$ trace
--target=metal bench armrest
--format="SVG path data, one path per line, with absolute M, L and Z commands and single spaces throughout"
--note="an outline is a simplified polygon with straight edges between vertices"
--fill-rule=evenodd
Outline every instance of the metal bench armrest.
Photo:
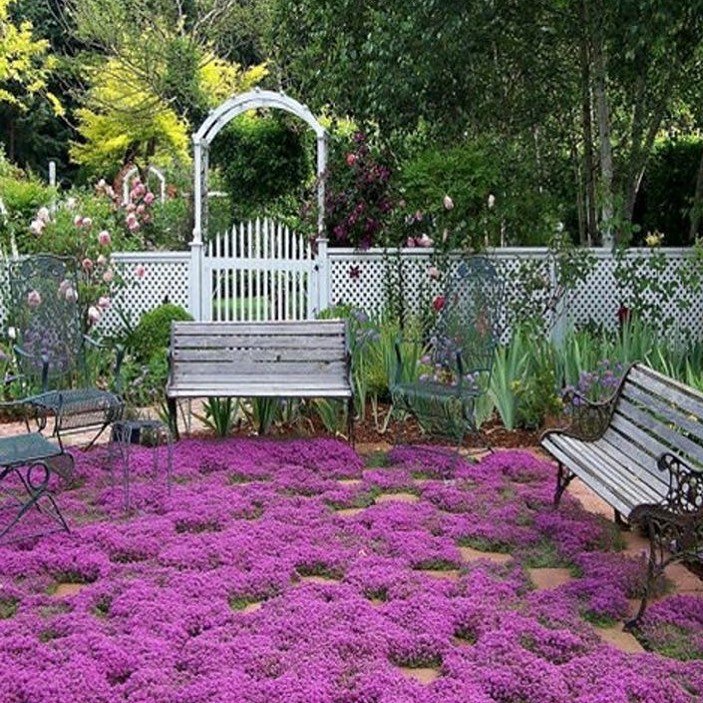
M 677 514 L 689 514 L 699 512 L 703 515 L 703 471 L 691 466 L 678 456 L 668 452 L 662 454 L 657 461 L 657 465 L 660 471 L 668 473 L 669 479 L 669 487 L 667 495 L 663 502 L 663 506 Z

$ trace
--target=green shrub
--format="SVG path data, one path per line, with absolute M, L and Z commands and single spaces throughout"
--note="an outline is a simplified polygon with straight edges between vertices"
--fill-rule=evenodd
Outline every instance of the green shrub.
M 130 344 L 130 348 L 136 360 L 148 364 L 154 355 L 164 354 L 169 345 L 171 321 L 184 321 L 193 319 L 191 315 L 179 305 L 166 303 L 143 314 L 134 330 Z
M 263 205 L 300 189 L 310 172 L 308 156 L 302 135 L 278 116 L 258 116 L 242 115 L 231 122 L 219 136 L 217 149 L 213 156 L 214 164 L 221 167 L 223 177 L 230 195 L 234 211 L 240 219 L 261 211 Z

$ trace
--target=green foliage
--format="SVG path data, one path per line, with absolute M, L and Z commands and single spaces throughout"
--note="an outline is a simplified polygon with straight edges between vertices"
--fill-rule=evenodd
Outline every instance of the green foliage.
M 400 174 L 399 190 L 406 204 L 408 214 L 419 212 L 431 223 L 431 236 L 436 244 L 443 244 L 446 248 L 465 247 L 481 248 L 489 241 L 493 244 L 499 243 L 500 219 L 488 204 L 489 195 L 497 191 L 499 179 L 498 164 L 491 156 L 488 145 L 480 142 L 464 142 L 455 146 L 444 148 L 437 146 L 430 147 L 403 164 Z M 453 202 L 450 210 L 444 206 L 444 196 L 449 196 Z M 449 233 L 449 237 L 442 236 L 445 230 Z
M 25 102 L 27 97 L 41 92 L 49 100 L 57 114 L 62 113 L 62 107 L 54 95 L 47 91 L 47 84 L 50 74 L 57 66 L 57 58 L 48 53 L 49 44 L 46 40 L 33 38 L 33 25 L 27 20 L 16 25 L 10 20 L 9 9 L 14 0 L 0 0 L 0 103 L 6 103 L 22 111 L 27 109 Z
M 237 399 L 231 398 L 221 398 L 211 397 L 203 404 L 204 414 L 198 416 L 208 428 L 213 429 L 217 437 L 225 437 L 229 435 L 234 425 L 236 418 L 239 405 Z
M 233 210 L 239 219 L 245 219 L 253 215 L 260 214 L 262 207 L 275 200 L 294 193 L 299 193 L 310 175 L 309 155 L 298 124 L 295 129 L 288 120 L 281 118 L 278 114 L 262 116 L 244 114 L 234 119 L 218 136 L 217 149 L 213 151 L 213 162 L 220 166 L 225 183 L 230 196 Z
M 56 191 L 49 187 L 34 176 L 21 174 L 5 166 L 5 173 L 0 173 L 0 193 L 4 204 L 8 212 L 8 218 L 6 222 L 0 219 L 0 232 L 2 236 L 2 247 L 9 252 L 11 238 L 20 239 L 39 208 L 49 206 L 56 196 Z
M 135 359 L 143 363 L 147 363 L 155 356 L 165 357 L 170 341 L 171 322 L 176 321 L 187 321 L 193 319 L 191 315 L 180 306 L 172 303 L 166 303 L 144 313 L 140 319 L 129 342 L 130 349 Z
M 639 201 L 643 211 L 639 222 L 642 234 L 633 243 L 643 244 L 646 233 L 657 231 L 664 234 L 663 245 L 668 246 L 692 245 L 689 235 L 691 202 L 697 175 L 703 144 L 699 136 L 685 137 L 656 142 L 645 175 Z
M 527 334 L 518 328 L 513 334 L 509 344 L 499 346 L 497 350 L 491 377 L 489 392 L 504 426 L 510 430 L 515 429 L 518 422 L 518 399 L 517 390 L 529 366 L 530 354 L 530 342 Z

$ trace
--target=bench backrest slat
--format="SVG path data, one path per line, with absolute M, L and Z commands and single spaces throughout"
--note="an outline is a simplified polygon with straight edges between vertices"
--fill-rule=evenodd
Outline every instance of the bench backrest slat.
M 629 437 L 655 459 L 666 451 L 675 453 L 699 466 L 703 464 L 703 424 L 699 420 L 703 415 L 703 395 L 642 365 L 635 365 L 628 371 L 615 407 L 612 423 L 625 437 Z M 657 470 L 653 466 L 651 474 L 656 475 Z
M 628 375 L 628 382 L 632 382 L 643 388 L 647 389 L 673 404 L 696 418 L 703 418 L 703 395 L 695 390 L 659 373 L 647 367 L 638 364 L 632 367 Z
M 289 388 L 297 384 L 302 388 L 312 384 L 316 387 L 331 387 L 350 386 L 349 373 L 347 327 L 344 320 L 243 323 L 229 323 L 173 322 L 171 333 L 171 368 L 170 385 L 177 387 L 180 382 L 221 384 L 228 382 L 234 387 L 238 381 L 249 386 L 253 383 L 266 384 L 274 392 L 278 384 L 284 383 Z

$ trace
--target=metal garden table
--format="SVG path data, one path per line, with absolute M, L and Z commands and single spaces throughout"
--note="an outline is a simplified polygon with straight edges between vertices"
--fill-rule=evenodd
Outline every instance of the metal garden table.
M 52 474 L 68 479 L 72 474 L 74 461 L 72 456 L 37 432 L 0 438 L 0 492 L 6 497 L 0 508 L 0 540 L 11 541 L 16 537 L 6 538 L 8 534 L 33 508 L 40 513 L 47 516 L 62 530 L 69 531 L 68 526 L 55 500 L 49 485 Z M 19 540 L 30 535 L 18 535 Z

